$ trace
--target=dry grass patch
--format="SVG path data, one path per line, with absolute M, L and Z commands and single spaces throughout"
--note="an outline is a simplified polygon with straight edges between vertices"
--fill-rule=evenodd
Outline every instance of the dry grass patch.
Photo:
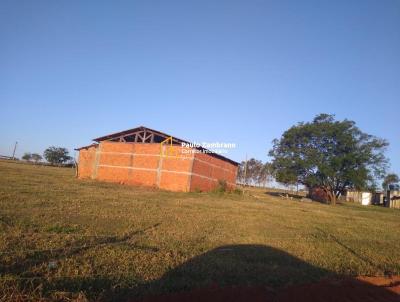
M 207 285 L 211 281 L 226 285 L 245 282 L 251 285 L 266 283 L 273 287 L 316 280 L 331 275 L 379 275 L 400 273 L 400 211 L 373 206 L 368 207 L 347 203 L 333 207 L 317 203 L 307 203 L 271 196 L 257 189 L 245 194 L 175 193 L 146 188 L 77 180 L 72 169 L 0 162 L 0 295 L 7 299 L 18 297 L 25 300 L 52 299 L 115 299 L 189 288 Z M 235 252 L 221 260 L 219 255 L 224 255 L 224 247 Z M 290 259 L 295 265 L 287 265 L 284 259 Z

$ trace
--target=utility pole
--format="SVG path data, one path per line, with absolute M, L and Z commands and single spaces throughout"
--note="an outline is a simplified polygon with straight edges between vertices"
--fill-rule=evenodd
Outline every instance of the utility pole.
M 246 152 L 246 157 L 244 171 L 244 184 L 246 187 L 247 183 L 247 154 Z
M 14 148 L 13 152 L 12 159 L 15 160 L 15 154 L 18 142 L 15 142 Z

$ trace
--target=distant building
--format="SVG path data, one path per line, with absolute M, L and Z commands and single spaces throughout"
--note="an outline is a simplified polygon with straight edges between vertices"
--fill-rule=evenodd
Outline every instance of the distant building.
M 385 206 L 387 207 L 400 209 L 400 191 L 398 190 L 387 190 L 385 198 Z
M 339 200 L 344 200 L 348 202 L 352 202 L 359 203 L 363 205 L 379 204 L 384 205 L 384 194 L 381 192 L 372 192 L 352 190 L 346 190 L 342 196 L 340 196 Z M 309 195 L 312 199 L 323 202 L 328 202 L 329 200 L 327 193 L 321 188 L 317 186 L 310 189 Z
M 345 194 L 345 197 L 346 201 L 359 203 L 363 205 L 368 205 L 372 204 L 373 200 L 373 193 L 364 191 L 348 190 L 347 190 Z
M 385 192 L 370 192 L 350 191 L 346 192 L 346 201 L 358 202 L 364 205 L 382 205 L 391 208 L 400 208 L 400 191 L 394 190 L 388 190 Z

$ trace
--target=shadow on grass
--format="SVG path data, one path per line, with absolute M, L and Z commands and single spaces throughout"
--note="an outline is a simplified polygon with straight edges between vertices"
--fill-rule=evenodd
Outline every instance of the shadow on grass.
M 147 291 L 153 292 L 162 292 L 162 295 L 154 295 L 141 300 L 132 298 L 128 301 L 158 302 L 163 301 L 274 301 L 278 302 L 297 301 L 399 301 L 400 296 L 382 286 L 377 286 L 352 278 L 343 278 L 332 272 L 309 264 L 281 250 L 263 245 L 230 245 L 217 248 L 192 259 L 180 266 L 168 272 L 158 280 L 144 285 Z
M 80 291 L 90 300 L 97 301 L 141 301 L 145 302 L 176 301 L 271 301 L 279 302 L 298 301 L 399 301 L 399 296 L 382 286 L 376 286 L 351 278 L 342 279 L 334 273 L 307 263 L 281 250 L 263 245 L 230 245 L 217 248 L 195 257 L 164 274 L 160 279 L 139 284 L 134 280 L 113 280 L 105 278 L 84 278 L 62 279 L 46 284 L 44 289 L 48 291 L 72 292 L 76 293 Z

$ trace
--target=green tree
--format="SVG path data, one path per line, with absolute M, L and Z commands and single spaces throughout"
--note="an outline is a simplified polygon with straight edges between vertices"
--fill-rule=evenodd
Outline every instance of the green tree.
M 32 158 L 32 154 L 30 153 L 24 153 L 24 155 L 22 157 L 23 160 L 30 161 Z
M 364 189 L 373 186 L 377 178 L 382 178 L 387 168 L 388 162 L 383 153 L 388 145 L 387 141 L 362 132 L 355 124 L 355 122 L 349 120 L 337 121 L 333 115 L 321 114 L 316 116 L 312 122 L 300 123 L 292 127 L 283 133 L 282 138 L 273 140 L 273 147 L 269 154 L 273 159 L 272 164 L 277 181 L 287 184 L 300 183 L 309 188 L 317 186 L 325 191 L 331 204 L 335 204 L 337 198 L 348 188 Z
M 36 163 L 37 163 L 42 160 L 42 156 L 41 155 L 36 153 L 32 153 L 31 155 L 31 159 Z
M 57 147 L 51 146 L 44 151 L 44 158 L 50 163 L 54 165 L 60 165 L 69 161 L 73 159 L 69 155 L 69 151 L 65 148 L 61 147 Z
M 398 175 L 393 173 L 391 173 L 386 175 L 382 184 L 382 188 L 385 190 L 387 190 L 389 185 L 394 184 L 398 184 L 400 180 Z

